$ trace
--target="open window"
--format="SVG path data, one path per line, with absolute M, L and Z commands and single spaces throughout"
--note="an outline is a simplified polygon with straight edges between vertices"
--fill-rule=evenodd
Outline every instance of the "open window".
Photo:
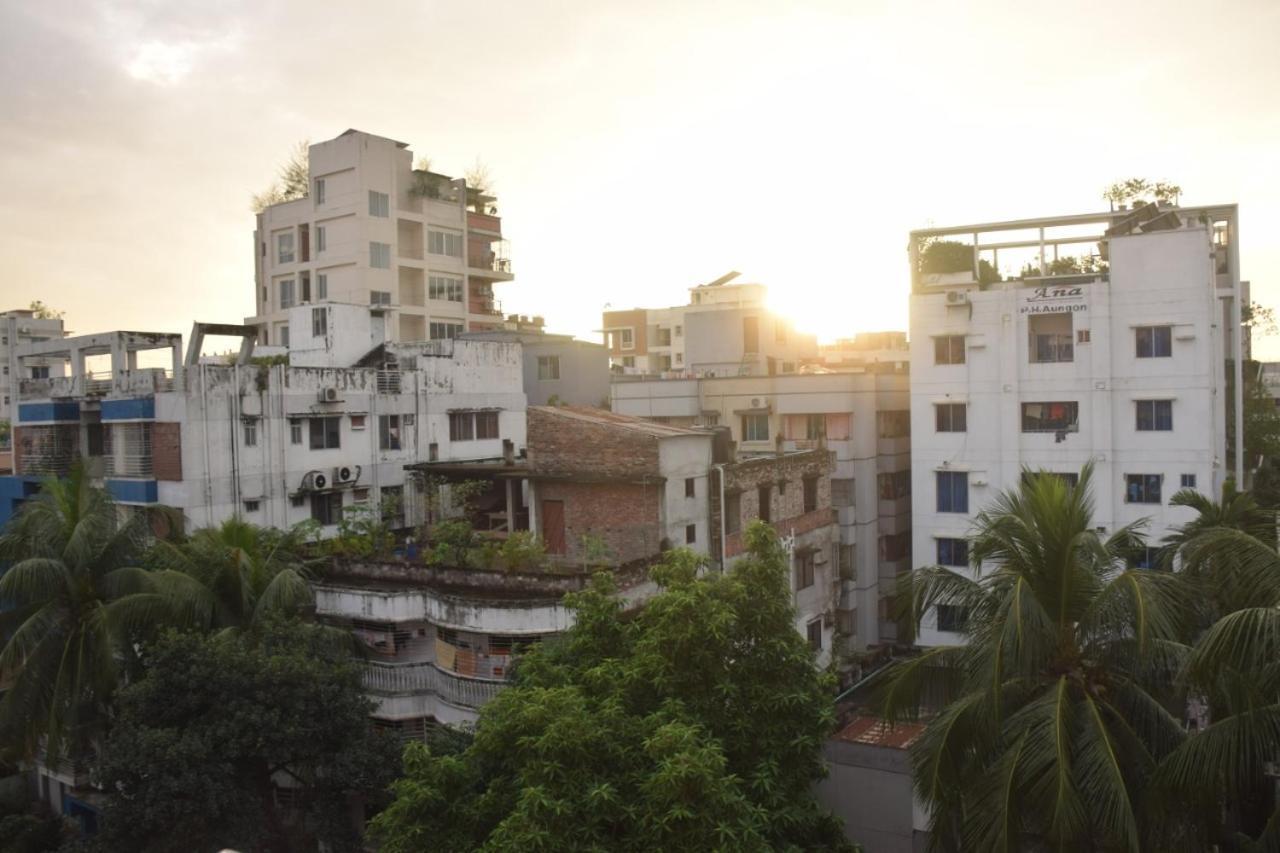
M 1049 363 L 1072 362 L 1074 357 L 1074 343 L 1073 316 L 1069 313 L 1057 313 L 1029 317 L 1028 322 L 1029 344 L 1029 363 Z

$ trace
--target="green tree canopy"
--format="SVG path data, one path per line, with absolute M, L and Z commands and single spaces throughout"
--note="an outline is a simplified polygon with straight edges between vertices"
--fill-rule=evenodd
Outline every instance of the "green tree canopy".
M 373 732 L 368 715 L 372 706 L 362 693 L 357 665 L 336 654 L 329 639 L 317 626 L 274 620 L 254 637 L 239 633 L 208 636 L 171 633 L 143 650 L 144 676 L 118 693 L 116 718 L 101 758 L 99 773 L 107 793 L 100 847 L 105 850 L 164 851 L 216 850 L 228 847 L 244 850 L 314 850 L 320 841 L 330 850 L 357 850 L 361 801 L 375 803 L 399 769 L 398 744 L 392 737 Z
M 1088 465 L 1074 487 L 1055 476 L 1031 474 L 977 517 L 970 551 L 974 574 L 937 567 L 920 568 L 905 576 L 898 605 L 913 622 L 935 605 L 959 606 L 967 613 L 965 646 L 936 648 L 893 665 L 883 676 L 884 711 L 891 720 L 917 713 L 927 689 L 940 690 L 944 705 L 910 749 L 917 795 L 930 809 L 934 849 L 963 851 L 1172 849 L 1182 831 L 1177 821 L 1146 820 L 1144 797 L 1157 763 L 1184 739 L 1181 721 L 1167 710 L 1172 679 L 1186 648 L 1177 643 L 1193 606 L 1186 586 L 1173 574 L 1126 568 L 1126 560 L 1142 542 L 1135 526 L 1121 528 L 1105 539 L 1094 528 Z
M 569 598 L 577 623 L 564 637 L 543 644 L 517 662 L 515 684 L 483 709 L 473 742 L 458 754 L 434 754 L 424 745 L 412 743 L 406 754 L 406 776 L 394 784 L 395 801 L 371 826 L 385 853 L 432 850 L 846 850 L 839 825 L 817 807 L 809 787 L 822 774 L 821 747 L 832 728 L 832 680 L 815 669 L 813 654 L 796 631 L 785 559 L 773 530 L 757 522 L 747 532 L 750 554 L 727 574 L 699 577 L 699 560 L 687 551 L 675 551 L 652 573 L 662 591 L 631 619 L 623 613 L 607 575 L 598 575 L 591 589 Z

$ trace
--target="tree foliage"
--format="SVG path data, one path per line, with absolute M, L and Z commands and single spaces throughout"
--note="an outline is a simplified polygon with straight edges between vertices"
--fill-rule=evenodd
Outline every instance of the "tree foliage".
M 1144 178 L 1132 178 L 1112 183 L 1104 191 L 1102 197 L 1113 205 L 1145 202 L 1149 200 L 1176 204 L 1182 193 L 1181 187 L 1170 182 L 1149 180 Z
M 65 316 L 65 311 L 48 306 L 41 300 L 32 300 L 27 308 L 32 311 L 35 319 L 47 320 L 52 319 L 63 319 Z
M 1173 574 L 1126 568 L 1126 560 L 1142 543 L 1138 526 L 1123 527 L 1104 539 L 1094 528 L 1088 465 L 1074 487 L 1055 476 L 1029 476 L 977 517 L 970 553 L 974 566 L 986 565 L 982 575 L 929 566 L 906 574 L 897 602 L 902 614 L 915 623 L 935 605 L 947 604 L 967 611 L 965 647 L 939 647 L 891 666 L 881 680 L 884 712 L 892 721 L 917 713 L 930 688 L 945 704 L 910 750 L 916 794 L 930 809 L 934 849 L 972 851 L 1043 849 L 1080 850 L 1177 849 L 1188 830 L 1179 819 L 1149 820 L 1144 794 L 1158 765 L 1185 737 L 1179 720 L 1169 712 L 1172 678 L 1187 650 L 1179 641 L 1193 605 L 1188 588 Z
M 268 206 L 307 197 L 309 193 L 309 142 L 304 140 L 295 144 L 285 163 L 281 165 L 277 178 L 269 187 L 252 197 L 251 206 L 253 212 L 260 213 Z
M 406 751 L 406 776 L 394 784 L 395 802 L 372 823 L 375 835 L 387 853 L 424 850 L 829 850 L 847 847 L 836 822 L 817 808 L 809 787 L 823 773 L 819 750 L 832 727 L 831 679 L 815 671 L 813 654 L 795 630 L 785 560 L 775 534 L 765 525 L 754 523 L 747 533 L 750 555 L 725 575 L 699 577 L 700 561 L 687 551 L 674 551 L 652 574 L 662 591 L 631 619 L 623 613 L 607 574 L 598 575 L 590 589 L 567 599 L 577 619 L 568 634 L 528 653 L 516 666 L 516 683 L 483 709 L 473 742 L 459 754 L 437 754 L 417 743 Z
M 368 719 L 371 703 L 362 694 L 358 668 L 344 657 L 335 656 L 327 637 L 315 626 L 272 619 L 255 639 L 243 634 L 200 635 L 171 633 L 143 650 L 145 676 L 119 693 L 116 718 L 98 769 L 107 794 L 100 845 L 105 850 L 170 851 L 237 849 L 303 850 L 323 842 L 331 850 L 357 850 L 361 802 L 375 803 L 399 769 L 394 738 L 374 732 Z
M 918 258 L 919 272 L 926 274 L 941 274 L 974 271 L 973 246 L 959 242 L 939 239 L 929 239 L 921 242 Z M 986 259 L 979 259 L 977 279 L 982 285 L 1001 281 L 1000 273 Z

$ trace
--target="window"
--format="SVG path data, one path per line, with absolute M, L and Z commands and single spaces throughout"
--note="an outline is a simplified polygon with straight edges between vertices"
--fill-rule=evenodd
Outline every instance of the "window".
M 369 244 L 370 260 L 370 266 L 374 268 L 385 269 L 390 269 L 390 245 L 385 243 L 371 241 Z
M 937 538 L 936 543 L 938 565 L 958 567 L 967 567 L 969 562 L 968 557 L 968 541 L 960 538 Z
M 541 381 L 560 380 L 560 362 L 558 356 L 539 356 L 537 360 L 538 370 L 538 379 Z
M 326 201 L 326 181 L 322 177 L 314 180 L 315 190 L 315 204 L 318 206 L 324 205 Z
M 290 329 L 288 325 L 284 324 L 278 329 L 278 339 L 281 346 L 288 347 L 290 343 Z
M 389 217 L 389 194 L 371 190 L 368 192 L 369 212 L 370 215 L 376 217 Z
M 323 308 L 313 308 L 312 313 L 312 337 L 323 337 L 327 335 L 327 309 Z
M 404 486 L 385 486 L 380 489 L 379 498 L 379 509 L 382 520 L 392 527 L 403 527 L 403 511 L 404 505 L 403 498 Z
M 366 421 L 366 416 L 363 414 L 350 414 L 350 425 L 352 430 L 361 430 L 365 429 Z
M 879 559 L 888 562 L 896 562 L 911 557 L 911 534 L 909 530 L 893 534 L 888 534 L 878 538 Z
M 316 253 L 319 254 L 325 251 L 327 247 L 327 231 L 326 226 L 321 225 L 317 225 L 315 229 L 316 239 Z
M 428 230 L 428 253 L 462 258 L 463 250 L 462 234 L 458 233 Z
M 280 309 L 288 309 L 292 307 L 296 304 L 295 280 L 291 279 L 287 279 L 279 282 L 279 295 Z
M 956 605 L 937 605 L 937 627 L 938 631 L 957 632 L 962 631 L 967 620 L 967 609 Z
M 1135 328 L 1136 358 L 1171 357 L 1171 326 L 1145 326 Z
M 340 447 L 340 418 L 335 417 L 310 418 L 309 430 L 310 434 L 310 449 L 334 449 Z
M 306 495 L 302 494 L 295 494 L 290 496 L 290 505 L 294 508 L 300 508 L 306 506 Z
M 685 498 L 696 498 L 696 478 L 685 478 Z
M 624 356 L 623 359 L 623 366 L 627 368 L 634 368 L 636 364 L 634 356 Z
M 244 512 L 257 512 L 260 507 L 260 501 L 255 499 L 247 499 L 243 501 Z
M 800 590 L 815 585 L 815 552 L 812 548 L 796 552 L 794 560 L 795 564 L 795 589 Z
M 674 325 L 674 334 L 677 338 L 683 335 L 682 325 Z
M 936 512 L 968 513 L 968 472 L 938 471 L 936 475 Z
M 762 521 L 767 522 L 771 522 L 771 495 L 772 491 L 770 485 L 762 485 L 757 488 L 758 508 L 758 518 Z
M 680 366 L 683 362 L 683 353 L 677 352 L 675 355 L 675 363 Z
M 725 493 L 724 519 L 726 535 L 739 532 L 741 528 L 741 493 L 735 491 Z
M 685 529 L 685 540 L 686 544 L 694 544 L 696 541 L 696 524 L 688 524 Z
M 303 440 L 303 433 L 301 420 L 296 419 L 290 419 L 290 440 L 292 445 L 301 445 Z
M 622 349 L 630 349 L 634 348 L 634 337 L 633 330 L 629 328 L 620 330 L 619 334 L 620 338 L 620 345 Z
M 902 471 L 881 473 L 877 475 L 878 496 L 880 500 L 892 501 L 911 496 L 911 473 L 908 469 Z
M 808 440 L 816 440 L 825 437 L 826 431 L 826 416 L 822 414 L 810 414 L 806 416 L 805 425 L 805 438 Z
M 313 520 L 324 526 L 335 525 L 340 523 L 342 519 L 342 492 L 330 492 L 332 493 L 312 494 L 311 499 L 311 515 Z
M 967 404 L 959 403 L 935 404 L 935 423 L 937 432 L 967 432 Z
M 30 369 L 30 378 L 35 379 L 50 379 L 50 368 L 47 366 L 32 366 Z M 6 374 L 10 371 L 7 365 L 4 370 Z
M 432 300 L 459 302 L 463 301 L 464 284 L 461 278 L 434 274 L 429 276 L 428 283 L 428 297 Z
M 1137 400 L 1136 404 L 1136 431 L 1172 431 L 1172 400 Z
M 1196 485 L 1197 479 L 1195 474 L 1182 474 L 1180 484 L 1183 489 L 1195 489 Z
M 1161 504 L 1162 474 L 1127 474 L 1126 480 L 1125 503 Z
M 401 450 L 400 426 L 400 415 L 379 415 L 379 424 L 380 449 L 385 451 L 390 450 Z
M 460 323 L 436 322 L 432 321 L 429 325 L 429 339 L 434 340 L 455 339 L 463 330 L 463 325 Z
M 292 231 L 276 234 L 277 263 L 292 263 L 295 259 L 295 237 Z
M 327 273 L 317 273 L 317 300 L 323 300 L 327 298 L 328 294 L 328 290 Z
M 1077 344 L 1090 343 L 1091 341 L 1091 334 L 1089 329 L 1079 329 L 1076 333 L 1076 340 Z
M 815 476 L 808 476 L 803 478 L 802 484 L 803 496 L 803 512 L 807 513 L 816 511 L 818 507 L 818 478 Z
M 855 505 L 855 478 L 831 478 L 831 502 L 834 507 L 847 507 Z
M 1073 320 L 1070 314 L 1057 313 L 1031 317 L 1028 321 L 1029 345 L 1029 362 L 1034 363 L 1065 363 L 1072 362 L 1074 358 Z
M 910 410 L 877 411 L 877 418 L 878 434 L 880 438 L 901 438 L 910 436 Z
M 499 437 L 498 418 L 498 412 L 456 412 L 450 413 L 450 441 L 465 441 L 481 439 L 495 439 Z
M 1145 569 L 1157 569 L 1161 568 L 1159 557 L 1160 549 L 1156 547 L 1145 547 L 1137 550 L 1129 559 L 1128 561 L 1130 568 Z
M 769 419 L 767 414 L 750 414 L 742 416 L 742 442 L 769 441 Z
M 353 503 L 363 504 L 368 503 L 370 493 L 370 489 L 366 486 L 361 488 L 354 488 L 352 491 L 352 495 Z
M 965 340 L 963 334 L 934 337 L 935 353 L 935 365 L 965 364 Z
M 370 304 L 374 306 L 381 305 L 390 305 L 392 300 L 390 292 L 386 291 L 375 290 L 370 292 Z
M 253 447 L 257 446 L 258 429 L 257 428 L 257 420 L 245 419 L 242 423 L 244 439 L 244 443 L 246 447 Z
M 821 619 L 809 622 L 806 627 L 806 635 L 807 641 L 813 651 L 821 651 L 823 647 Z
M 1022 433 L 1055 432 L 1078 432 L 1078 403 L 1073 401 L 1063 401 L 1061 402 L 1029 403 L 1022 404 Z

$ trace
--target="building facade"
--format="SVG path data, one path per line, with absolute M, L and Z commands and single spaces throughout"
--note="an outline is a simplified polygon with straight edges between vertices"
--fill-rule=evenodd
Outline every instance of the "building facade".
M 488 340 L 518 342 L 522 348 L 524 367 L 524 389 L 529 406 L 560 405 L 598 407 L 609 400 L 610 369 L 608 352 L 603 345 L 563 335 L 546 333 L 538 329 L 469 332 L 462 336 L 469 340 Z
M 734 283 L 735 272 L 713 282 L 690 288 L 689 305 L 657 309 L 638 309 L 604 312 L 603 321 L 612 370 L 620 374 L 714 376 L 765 375 L 796 372 L 803 363 L 817 356 L 816 337 L 796 331 L 789 321 L 765 307 L 767 289 L 763 284 Z
M 832 454 L 833 464 L 826 487 L 837 519 L 837 546 L 831 572 L 838 581 L 839 595 L 835 611 L 841 642 L 853 651 L 895 640 L 896 626 L 889 617 L 887 598 L 892 592 L 897 575 L 909 568 L 911 536 L 910 496 L 911 492 L 908 379 L 904 373 L 849 371 L 794 375 L 676 379 L 646 379 L 616 376 L 611 390 L 614 411 L 680 426 L 702 425 L 727 427 L 738 460 L 774 455 L 780 445 L 787 452 L 823 448 Z
M 465 180 L 413 168 L 413 155 L 405 143 L 350 129 L 337 137 L 309 147 L 309 195 L 267 207 L 258 215 L 254 238 L 256 314 L 244 322 L 259 329 L 259 343 L 289 346 L 288 310 L 294 306 L 331 301 L 371 306 L 389 341 L 406 342 L 451 338 L 464 331 L 501 327 L 504 319 L 492 286 L 512 280 L 510 258 L 493 198 L 467 186 Z
M 968 566 L 967 542 L 975 515 L 1002 491 L 1016 487 L 1025 469 L 1049 471 L 1073 481 L 1085 463 L 1094 463 L 1095 522 L 1103 532 L 1145 519 L 1152 544 L 1193 514 L 1168 502 L 1183 487 L 1215 496 L 1228 475 L 1243 476 L 1241 456 L 1228 455 L 1226 363 L 1237 375 L 1241 299 L 1235 207 L 1169 208 L 1152 204 L 1139 209 L 912 232 L 913 288 L 911 299 L 911 408 L 914 565 Z M 919 641 L 926 645 L 956 642 L 963 614 L 941 608 L 925 616 Z M 1027 260 L 1019 270 L 999 261 L 1020 254 Z M 1151 565 L 1151 550 L 1134 557 L 1137 565 Z
M 65 334 L 63 322 L 60 318 L 37 318 L 34 311 L 27 309 L 18 309 L 0 313 L 0 421 L 12 422 L 18 381 L 25 378 L 44 378 L 61 375 L 62 365 L 34 359 L 20 365 L 14 355 L 24 344 L 62 338 Z M 7 446 L 7 442 L 0 441 L 0 445 Z

